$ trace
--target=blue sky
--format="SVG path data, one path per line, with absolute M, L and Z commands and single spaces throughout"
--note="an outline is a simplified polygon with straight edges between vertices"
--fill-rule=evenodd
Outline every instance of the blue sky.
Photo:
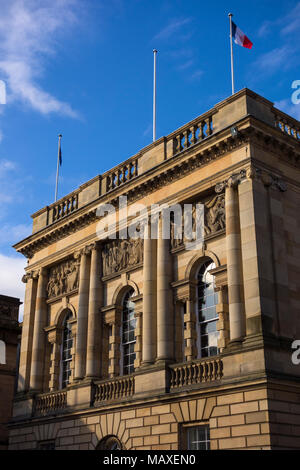
M 300 105 L 291 104 L 291 83 L 300 78 L 300 2 L 292 1 L 267 0 L 246 2 L 217 0 L 210 2 L 195 0 L 52 0 L 0 0 L 0 79 L 6 83 L 7 103 L 0 105 L 0 293 L 23 298 L 24 285 L 19 282 L 26 260 L 12 250 L 11 245 L 28 235 L 31 229 L 31 214 L 42 207 L 53 202 L 54 194 L 58 132 L 63 134 L 62 147 L 63 161 L 59 191 L 61 197 L 96 175 L 109 169 L 150 143 L 152 138 L 152 104 L 153 48 L 158 49 L 157 76 L 157 137 L 165 135 L 209 109 L 231 94 L 228 12 L 232 12 L 236 23 L 253 42 L 252 51 L 234 44 L 236 90 L 246 86 L 275 102 L 279 107 L 300 120 Z

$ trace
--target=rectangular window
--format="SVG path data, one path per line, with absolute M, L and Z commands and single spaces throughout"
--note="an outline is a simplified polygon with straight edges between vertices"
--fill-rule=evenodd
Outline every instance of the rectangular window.
M 185 427 L 185 434 L 186 450 L 210 450 L 210 438 L 209 425 L 199 425 L 197 426 Z

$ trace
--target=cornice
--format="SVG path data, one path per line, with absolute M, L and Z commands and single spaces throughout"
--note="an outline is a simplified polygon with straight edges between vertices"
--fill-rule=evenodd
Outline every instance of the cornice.
M 126 195 L 131 203 L 174 181 L 182 178 L 199 168 L 204 166 L 255 139 L 265 145 L 268 150 L 270 146 L 275 147 L 276 142 L 276 156 L 281 151 L 281 157 L 286 159 L 288 163 L 299 168 L 300 158 L 300 146 L 298 142 L 275 127 L 274 128 L 251 116 L 247 116 L 230 126 L 239 126 L 237 138 L 228 135 L 230 128 L 225 128 L 182 151 L 123 185 L 112 190 L 66 217 L 46 227 L 22 241 L 14 245 L 15 249 L 30 258 L 39 250 L 55 241 L 59 240 L 97 220 L 96 212 L 98 204 L 108 202 L 112 204 L 117 204 L 119 196 Z M 278 140 L 281 141 L 278 147 Z

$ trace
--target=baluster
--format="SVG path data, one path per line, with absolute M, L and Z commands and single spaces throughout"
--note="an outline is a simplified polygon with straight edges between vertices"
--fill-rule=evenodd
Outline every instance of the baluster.
M 182 135 L 180 134 L 177 136 L 176 137 L 177 141 L 176 152 L 177 153 L 181 152 L 182 148 L 182 142 L 181 144 Z
M 177 368 L 175 368 L 171 370 L 171 388 L 175 388 L 176 384 L 177 374 Z
M 206 136 L 210 136 L 212 133 L 211 125 L 212 123 L 212 118 L 210 117 L 205 120 L 207 126 L 206 131 Z
M 123 169 L 123 182 L 125 183 L 127 180 L 126 176 L 127 166 L 124 166 Z
M 185 130 L 187 131 L 184 131 L 184 138 L 185 136 L 184 144 L 184 148 L 188 148 L 189 146 L 189 130 Z
M 199 133 L 198 140 L 202 140 L 204 138 L 204 134 L 203 130 L 204 124 L 202 120 L 198 125 L 199 131 Z
M 112 173 L 111 176 L 111 189 L 114 189 L 116 184 L 115 177 L 116 177 L 115 173 Z
M 190 385 L 191 383 L 191 367 L 192 366 L 188 365 L 187 370 L 187 384 Z
M 196 135 L 196 130 L 197 130 L 196 126 L 192 126 L 190 129 L 191 135 L 191 143 L 192 145 L 196 143 L 197 140 Z

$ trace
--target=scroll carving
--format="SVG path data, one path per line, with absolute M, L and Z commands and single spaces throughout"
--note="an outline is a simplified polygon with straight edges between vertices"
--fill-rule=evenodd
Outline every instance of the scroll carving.
M 108 275 L 136 265 L 143 261 L 143 241 L 140 237 L 139 239 L 119 240 L 115 240 L 104 245 L 102 252 L 103 266 L 103 276 Z
M 79 267 L 80 263 L 75 260 L 69 260 L 55 266 L 50 269 L 49 276 L 49 280 L 47 286 L 48 298 L 52 298 L 64 294 L 66 294 L 78 288 L 79 280 Z

